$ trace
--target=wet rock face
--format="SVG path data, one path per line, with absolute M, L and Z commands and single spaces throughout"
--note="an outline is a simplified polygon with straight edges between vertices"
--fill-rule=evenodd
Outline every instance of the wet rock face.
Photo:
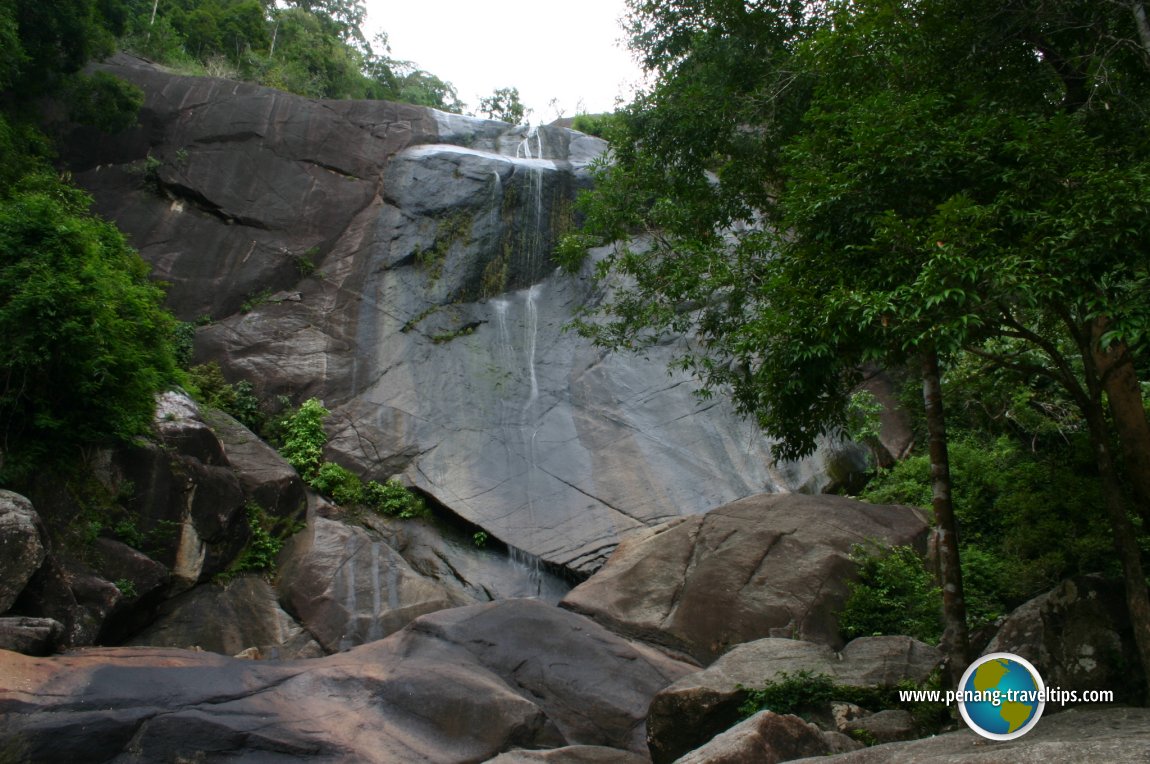
M 700 404 L 687 377 L 666 372 L 677 343 L 654 346 L 645 358 L 604 355 L 564 328 L 582 305 L 595 298 L 585 278 L 558 274 L 550 254 L 558 237 L 574 226 L 573 198 L 589 182 L 588 163 L 606 148 L 602 141 L 555 127 L 534 130 L 384 102 L 317 102 L 229 81 L 175 77 L 121 56 L 103 67 L 142 86 L 147 94 L 139 128 L 95 142 L 75 140 L 66 151 L 78 181 L 95 195 L 98 209 L 118 223 L 170 288 L 170 303 L 182 319 L 212 318 L 197 333 L 197 355 L 219 361 L 230 377 L 251 379 L 262 395 L 319 396 L 331 411 L 329 457 L 374 480 L 399 474 L 490 536 L 580 577 L 596 570 L 621 538 L 634 530 L 761 492 L 822 489 L 828 472 L 849 472 L 861 454 L 825 452 L 803 463 L 772 466 L 770 445 L 721 398 Z

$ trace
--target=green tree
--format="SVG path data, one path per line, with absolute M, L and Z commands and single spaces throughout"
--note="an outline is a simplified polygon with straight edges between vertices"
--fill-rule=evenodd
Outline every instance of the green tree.
M 0 451 L 4 453 L 0 482 L 18 479 L 51 458 L 75 456 L 77 449 L 126 440 L 147 430 L 155 408 L 154 394 L 174 381 L 175 366 L 170 343 L 175 321 L 161 307 L 163 292 L 147 279 L 148 268 L 114 227 L 88 213 L 89 199 L 80 192 L 43 175 L 28 177 L 0 199 L 0 334 L 6 339 L 0 346 Z
M 499 120 L 514 125 L 525 124 L 531 111 L 521 102 L 517 88 L 497 88 L 492 95 L 480 99 L 479 113 L 485 115 L 490 119 Z
M 1114 458 L 1103 399 L 1108 392 L 1121 441 L 1134 442 L 1146 425 L 1133 364 L 1147 327 L 1147 151 L 1137 116 L 1150 104 L 1146 63 L 1131 6 L 1077 2 L 986 2 L 870 0 L 818 3 L 775 1 L 751 7 L 720 2 L 632 2 L 632 41 L 657 79 L 623 114 L 613 129 L 614 164 L 602 168 L 581 242 L 643 235 L 599 262 L 598 274 L 627 277 L 582 330 L 607 347 L 637 348 L 669 331 L 691 333 L 694 339 L 679 364 L 698 373 L 707 391 L 729 388 L 738 407 L 782 441 L 781 457 L 801 456 L 846 425 L 849 399 L 863 364 L 907 365 L 920 369 L 930 441 L 947 632 L 943 638 L 955 674 L 965 665 L 964 607 L 941 402 L 942 373 L 957 357 L 970 352 L 996 368 L 1051 380 L 1078 406 L 1090 432 L 1144 663 L 1150 667 L 1150 613 L 1135 531 Z M 1138 465 L 1127 457 L 1127 473 L 1138 486 Z

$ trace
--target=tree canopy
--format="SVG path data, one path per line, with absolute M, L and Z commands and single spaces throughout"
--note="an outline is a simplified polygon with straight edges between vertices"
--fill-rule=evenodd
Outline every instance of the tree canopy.
M 1150 68 L 1139 2 L 939 0 L 874 0 L 662 3 L 632 1 L 630 40 L 655 80 L 613 126 L 611 163 L 599 168 L 600 185 L 584 204 L 589 221 L 577 244 L 624 241 L 598 263 L 598 275 L 623 277 L 581 330 L 607 347 L 638 348 L 672 330 L 692 337 L 679 363 L 698 374 L 707 392 L 722 390 L 781 443 L 781 457 L 801 456 L 846 426 L 850 398 L 867 364 L 920 367 L 927 383 L 963 355 L 1017 376 L 1019 384 L 1054 383 L 1076 404 L 1099 452 L 1098 470 L 1108 490 L 1109 516 L 1126 570 L 1131 615 L 1150 628 L 1136 535 L 1109 445 L 1117 432 L 1131 485 L 1150 485 L 1136 455 L 1150 436 L 1136 378 L 1145 356 L 1150 300 L 1145 284 L 1150 266 L 1150 148 L 1142 126 L 1150 103 Z M 1142 653 L 1150 666 L 1150 635 Z

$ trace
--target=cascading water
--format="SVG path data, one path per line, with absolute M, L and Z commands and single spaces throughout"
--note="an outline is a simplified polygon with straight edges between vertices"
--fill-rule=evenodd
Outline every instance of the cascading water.
M 534 285 L 516 295 L 522 297 L 522 355 L 513 347 L 509 319 L 512 302 L 505 300 L 493 300 L 498 338 L 497 357 L 506 369 L 508 377 L 521 379 L 523 383 L 506 389 L 501 424 L 507 438 L 509 459 L 518 462 L 523 459 L 526 517 L 521 536 L 527 544 L 531 545 L 536 529 L 535 495 L 538 479 L 536 441 L 540 426 L 538 409 L 539 385 L 537 370 L 537 354 L 539 325 L 537 301 L 541 290 L 540 285 Z M 508 551 L 510 559 L 526 573 L 531 595 L 542 596 L 546 577 L 541 559 L 509 544 Z M 510 449 L 510 443 L 518 442 L 519 449 Z
M 530 159 L 542 159 L 544 154 L 543 145 L 543 133 L 535 126 L 531 126 L 523 139 L 518 145 L 516 151 L 516 157 Z M 531 144 L 533 138 L 535 141 L 535 150 L 533 155 Z

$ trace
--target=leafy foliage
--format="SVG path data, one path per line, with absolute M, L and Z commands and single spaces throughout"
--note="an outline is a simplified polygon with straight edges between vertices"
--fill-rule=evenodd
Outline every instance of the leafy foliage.
M 307 400 L 294 412 L 285 417 L 280 426 L 283 442 L 279 451 L 300 473 L 304 480 L 323 495 L 343 506 L 364 505 L 379 513 L 406 519 L 428 515 L 428 510 L 423 499 L 393 478 L 383 483 L 375 481 L 363 482 L 359 476 L 343 466 L 323 460 L 323 449 L 328 439 L 323 429 L 323 420 L 329 413 L 317 399 Z
M 937 644 L 942 633 L 940 594 L 918 553 L 912 547 L 898 546 L 880 554 L 859 546 L 851 556 L 859 565 L 859 580 L 850 584 L 850 594 L 840 615 L 840 629 L 846 639 L 867 636 L 895 634 L 912 636 L 930 644 Z
M 245 507 L 250 535 L 250 540 L 240 556 L 225 575 L 224 579 L 241 572 L 267 572 L 275 569 L 276 559 L 283 546 L 283 540 L 273 534 L 271 529 L 272 523 L 262 508 L 253 502 L 249 502 Z
M 47 455 L 132 437 L 145 431 L 151 422 L 155 393 L 174 381 L 175 367 L 172 344 L 175 322 L 161 307 L 163 292 L 146 278 L 148 269 L 113 226 L 90 215 L 88 197 L 47 175 L 28 176 L 0 200 L 0 333 L 6 340 L 0 347 L 0 450 L 6 453 L 5 475 L 20 473 Z
M 331 462 L 323 462 L 314 476 L 309 482 L 314 488 L 324 495 L 330 498 L 338 504 L 349 506 L 362 503 L 364 499 L 364 487 L 359 477 L 348 469 Z
M 608 137 L 609 132 L 613 118 L 613 114 L 577 114 L 572 121 L 572 129 L 586 134 L 604 138 Z
M 192 366 L 187 372 L 185 385 L 190 393 L 200 402 L 219 409 L 229 414 L 254 432 L 260 432 L 266 420 L 253 384 L 246 380 L 241 380 L 233 384 L 226 381 L 217 362 Z
M 180 0 L 159 6 L 153 20 L 151 4 L 132 4 L 124 22 L 121 43 L 127 48 L 188 73 L 244 79 L 313 98 L 387 99 L 461 112 L 463 108 L 452 85 L 406 61 L 398 61 L 389 57 L 387 38 L 381 34 L 369 43 L 361 30 L 366 11 L 363 2 L 340 0 L 317 2 L 301 0 L 275 5 L 262 4 L 256 0 Z
M 530 110 L 521 102 L 518 90 L 513 88 L 497 88 L 492 95 L 480 99 L 479 113 L 485 115 L 490 119 L 499 120 L 514 125 L 526 123 Z
M 425 516 L 429 514 L 426 504 L 422 498 L 404 486 L 398 480 L 393 478 L 383 483 L 375 481 L 369 481 L 364 485 L 363 500 L 366 505 L 379 513 L 406 519 Z
M 990 440 L 984 435 L 966 435 L 955 437 L 950 445 L 955 507 L 959 522 L 959 539 L 964 555 L 964 577 L 970 580 L 969 604 L 986 619 L 1052 586 L 1065 577 L 1093 571 L 1116 572 L 1099 489 L 1088 444 L 1079 436 L 1057 448 L 1053 442 L 1040 452 L 1022 448 L 1016 440 L 1003 436 Z M 875 476 L 860 497 L 876 503 L 897 503 L 926 507 L 930 504 L 929 459 L 916 455 Z
M 327 436 L 323 428 L 323 421 L 329 412 L 318 399 L 312 398 L 306 401 L 293 413 L 286 417 L 282 424 L 282 444 L 279 450 L 284 457 L 300 474 L 306 482 L 310 482 L 316 478 L 323 460 L 323 449 L 327 441 Z
M 796 714 L 804 717 L 824 713 L 832 702 L 850 703 L 872 711 L 887 709 L 904 709 L 911 713 L 922 732 L 937 732 L 946 720 L 946 709 L 941 704 L 901 701 L 898 693 L 904 690 L 923 689 L 907 682 L 891 687 L 858 687 L 838 684 L 829 675 L 802 670 L 793 673 L 781 672 L 778 678 L 757 689 L 742 688 L 746 693 L 746 698 L 739 710 L 740 715 L 745 718 L 766 709 L 779 714 Z M 924 686 L 937 687 L 937 679 L 932 678 Z

